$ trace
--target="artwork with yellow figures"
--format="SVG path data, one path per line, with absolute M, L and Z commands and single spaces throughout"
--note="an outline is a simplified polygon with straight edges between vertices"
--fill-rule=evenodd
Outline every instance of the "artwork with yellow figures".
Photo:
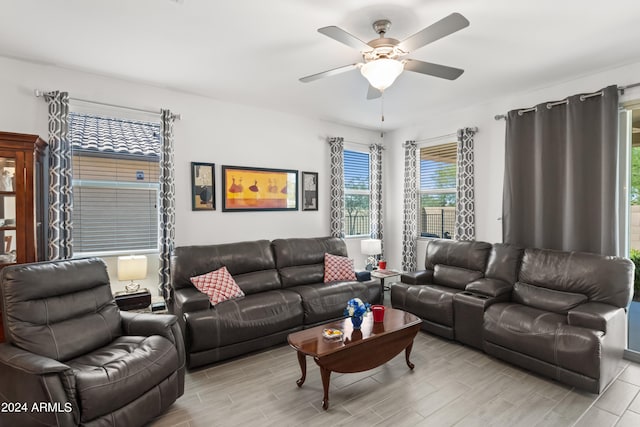
M 297 182 L 298 170 L 292 170 L 257 168 L 230 166 L 222 165 L 223 211 L 244 211 L 267 210 L 273 211 L 282 210 L 298 210 L 298 186 Z

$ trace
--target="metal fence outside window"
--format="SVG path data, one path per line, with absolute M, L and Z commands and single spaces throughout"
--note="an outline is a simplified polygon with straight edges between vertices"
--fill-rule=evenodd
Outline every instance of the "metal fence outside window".
M 370 223 L 369 214 L 368 212 L 365 214 L 351 215 L 345 214 L 345 233 L 347 236 L 360 235 L 370 235 Z
M 422 237 L 453 238 L 455 223 L 455 209 L 447 208 L 437 209 L 439 208 L 423 208 L 420 215 L 421 219 L 420 236 Z

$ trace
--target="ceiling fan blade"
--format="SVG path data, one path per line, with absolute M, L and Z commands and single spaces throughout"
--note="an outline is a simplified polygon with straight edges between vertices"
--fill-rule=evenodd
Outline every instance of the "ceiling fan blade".
M 355 49 L 359 51 L 370 51 L 372 48 L 363 41 L 342 29 L 336 26 L 329 26 L 318 29 L 317 31 L 337 41 Z
M 382 93 L 377 89 L 371 85 L 369 85 L 367 94 L 366 99 L 369 100 L 378 98 L 382 96 Z
M 464 73 L 464 70 L 458 68 L 450 67 L 438 64 L 426 62 L 418 60 L 407 59 L 403 68 L 406 70 L 424 74 L 433 76 L 449 80 L 454 80 Z
M 456 32 L 468 26 L 469 26 L 469 21 L 462 15 L 458 13 L 452 13 L 452 14 L 444 18 L 428 27 L 409 37 L 400 43 L 399 47 L 406 52 L 411 52 L 417 49 L 435 41 L 441 38 Z
M 332 76 L 346 72 L 358 67 L 359 63 L 352 64 L 336 68 L 319 73 L 314 74 L 300 78 L 299 80 L 306 83 L 317 80 L 321 78 Z

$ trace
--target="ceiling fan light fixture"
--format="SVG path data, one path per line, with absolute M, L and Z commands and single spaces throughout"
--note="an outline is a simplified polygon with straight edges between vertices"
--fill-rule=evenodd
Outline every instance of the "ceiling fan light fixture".
M 362 66 L 360 70 L 362 75 L 368 80 L 370 84 L 381 92 L 393 84 L 396 79 L 402 72 L 404 68 L 404 63 L 394 59 L 382 58 L 367 63 Z

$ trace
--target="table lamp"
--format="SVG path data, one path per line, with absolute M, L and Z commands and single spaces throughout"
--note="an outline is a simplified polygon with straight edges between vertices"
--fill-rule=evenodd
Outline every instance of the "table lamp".
M 140 288 L 140 284 L 133 281 L 136 280 L 141 280 L 146 278 L 147 274 L 147 257 L 143 255 L 133 255 L 131 256 L 124 256 L 118 257 L 117 268 L 117 276 L 120 281 L 129 281 L 131 282 L 124 286 L 127 293 L 132 293 L 138 291 Z
M 382 253 L 382 249 L 381 240 L 377 239 L 365 239 L 361 241 L 361 254 L 369 255 L 367 259 L 367 264 L 365 268 L 367 271 L 371 271 L 375 268 L 376 264 L 376 255 L 380 255 Z

